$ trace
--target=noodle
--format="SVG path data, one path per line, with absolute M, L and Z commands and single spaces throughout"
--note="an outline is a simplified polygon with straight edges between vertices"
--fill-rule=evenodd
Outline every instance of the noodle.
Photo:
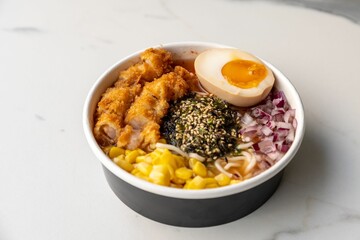
M 186 158 L 188 158 L 189 157 L 187 153 L 184 152 L 180 149 L 175 146 L 169 144 L 157 143 L 156 142 L 156 147 L 159 148 L 165 148 L 173 151 L 176 152 L 182 156 Z
M 215 166 L 217 169 L 218 170 L 222 173 L 226 175 L 230 178 L 234 175 L 230 173 L 225 170 L 221 165 L 221 159 L 219 159 L 214 162 Z
M 251 154 L 248 152 L 243 152 L 243 154 L 248 155 L 245 157 L 247 157 L 249 162 L 245 170 L 245 173 L 247 173 L 255 167 L 256 163 L 256 159 L 254 155 L 254 154 L 251 153 Z
M 227 163 L 224 167 L 225 170 L 228 170 L 232 167 L 240 167 L 244 164 L 241 163 L 239 163 L 237 162 L 238 163 L 231 162 L 229 163 Z
M 253 145 L 253 142 L 247 142 L 249 143 L 245 143 L 237 145 L 237 147 L 236 148 L 240 150 L 247 149 Z
M 189 158 L 194 158 L 202 162 L 206 161 L 205 160 L 205 158 L 201 156 L 196 153 L 189 153 L 188 156 L 189 154 Z

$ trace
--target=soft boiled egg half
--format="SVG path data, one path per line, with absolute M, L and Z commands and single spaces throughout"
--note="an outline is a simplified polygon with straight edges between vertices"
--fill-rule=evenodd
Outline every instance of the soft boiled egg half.
M 250 54 L 236 49 L 221 48 L 219 49 L 210 49 L 201 53 L 196 57 L 194 65 L 196 73 L 202 86 L 209 92 L 230 103 L 236 106 L 247 107 L 257 104 L 265 98 L 271 90 L 274 84 L 275 80 L 273 73 L 261 60 Z

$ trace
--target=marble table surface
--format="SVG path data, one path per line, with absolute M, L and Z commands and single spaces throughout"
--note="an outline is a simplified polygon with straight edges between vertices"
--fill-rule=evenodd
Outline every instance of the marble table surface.
M 360 54 L 360 1 L 245 1 L 217 0 L 179 1 L 173 0 L 123 1 L 119 0 L 87 1 L 1 0 L 0 5 L 0 133 L 0 240 L 41 239 L 250 239 L 269 240 L 322 239 L 360 239 L 360 96 L 359 58 Z M 82 131 L 82 108 L 88 91 L 102 72 L 119 59 L 137 50 L 163 43 L 177 41 L 211 41 L 234 46 L 253 53 L 274 64 L 293 82 L 303 99 L 307 129 L 301 149 L 287 168 L 281 185 L 271 199 L 255 212 L 242 219 L 220 226 L 196 229 L 174 227 L 154 222 L 134 212 L 117 199 L 106 183 L 100 164 L 89 148 Z

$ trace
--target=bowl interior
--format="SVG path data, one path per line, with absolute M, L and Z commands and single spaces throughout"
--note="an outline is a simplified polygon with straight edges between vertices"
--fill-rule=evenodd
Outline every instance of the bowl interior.
M 296 117 L 298 124 L 296 131 L 294 142 L 284 157 L 273 166 L 260 174 L 243 182 L 237 184 L 219 188 L 202 190 L 184 190 L 160 186 L 140 179 L 128 173 L 113 163 L 103 152 L 97 143 L 93 135 L 94 118 L 93 118 L 96 106 L 101 96 L 105 91 L 109 87 L 116 81 L 120 72 L 138 61 L 140 53 L 145 50 L 141 50 L 121 60 L 108 69 L 105 73 L 101 75 L 92 88 L 89 93 L 86 100 L 83 113 L 84 127 L 85 134 L 90 146 L 94 153 L 105 167 L 115 175 L 132 185 L 141 189 L 166 196 L 188 199 L 200 198 L 198 199 L 219 197 L 241 192 L 256 186 L 266 181 L 282 170 L 290 161 L 296 153 L 300 146 L 305 131 L 304 120 L 304 112 L 302 103 L 298 93 L 289 80 L 277 69 L 269 63 L 263 60 L 266 65 L 273 71 L 276 80 L 275 87 L 284 92 L 291 107 L 296 109 Z M 212 48 L 231 47 L 214 43 L 190 42 L 183 42 L 181 43 L 173 43 L 156 46 L 154 47 L 162 47 L 172 52 L 174 61 L 181 60 L 187 61 L 194 60 L 197 55 L 203 51 Z

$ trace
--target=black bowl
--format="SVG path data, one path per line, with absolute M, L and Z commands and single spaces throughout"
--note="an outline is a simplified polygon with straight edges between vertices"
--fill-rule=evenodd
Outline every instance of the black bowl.
M 152 193 L 135 187 L 119 178 L 105 167 L 103 167 L 104 172 L 108 183 L 115 194 L 129 207 L 141 215 L 153 220 L 166 224 L 183 227 L 206 227 L 219 225 L 239 219 L 253 212 L 267 201 L 273 194 L 277 188 L 283 175 L 283 171 L 281 171 L 267 181 L 251 189 L 238 193 L 227 196 L 213 198 L 199 199 L 185 199 L 170 197 Z

